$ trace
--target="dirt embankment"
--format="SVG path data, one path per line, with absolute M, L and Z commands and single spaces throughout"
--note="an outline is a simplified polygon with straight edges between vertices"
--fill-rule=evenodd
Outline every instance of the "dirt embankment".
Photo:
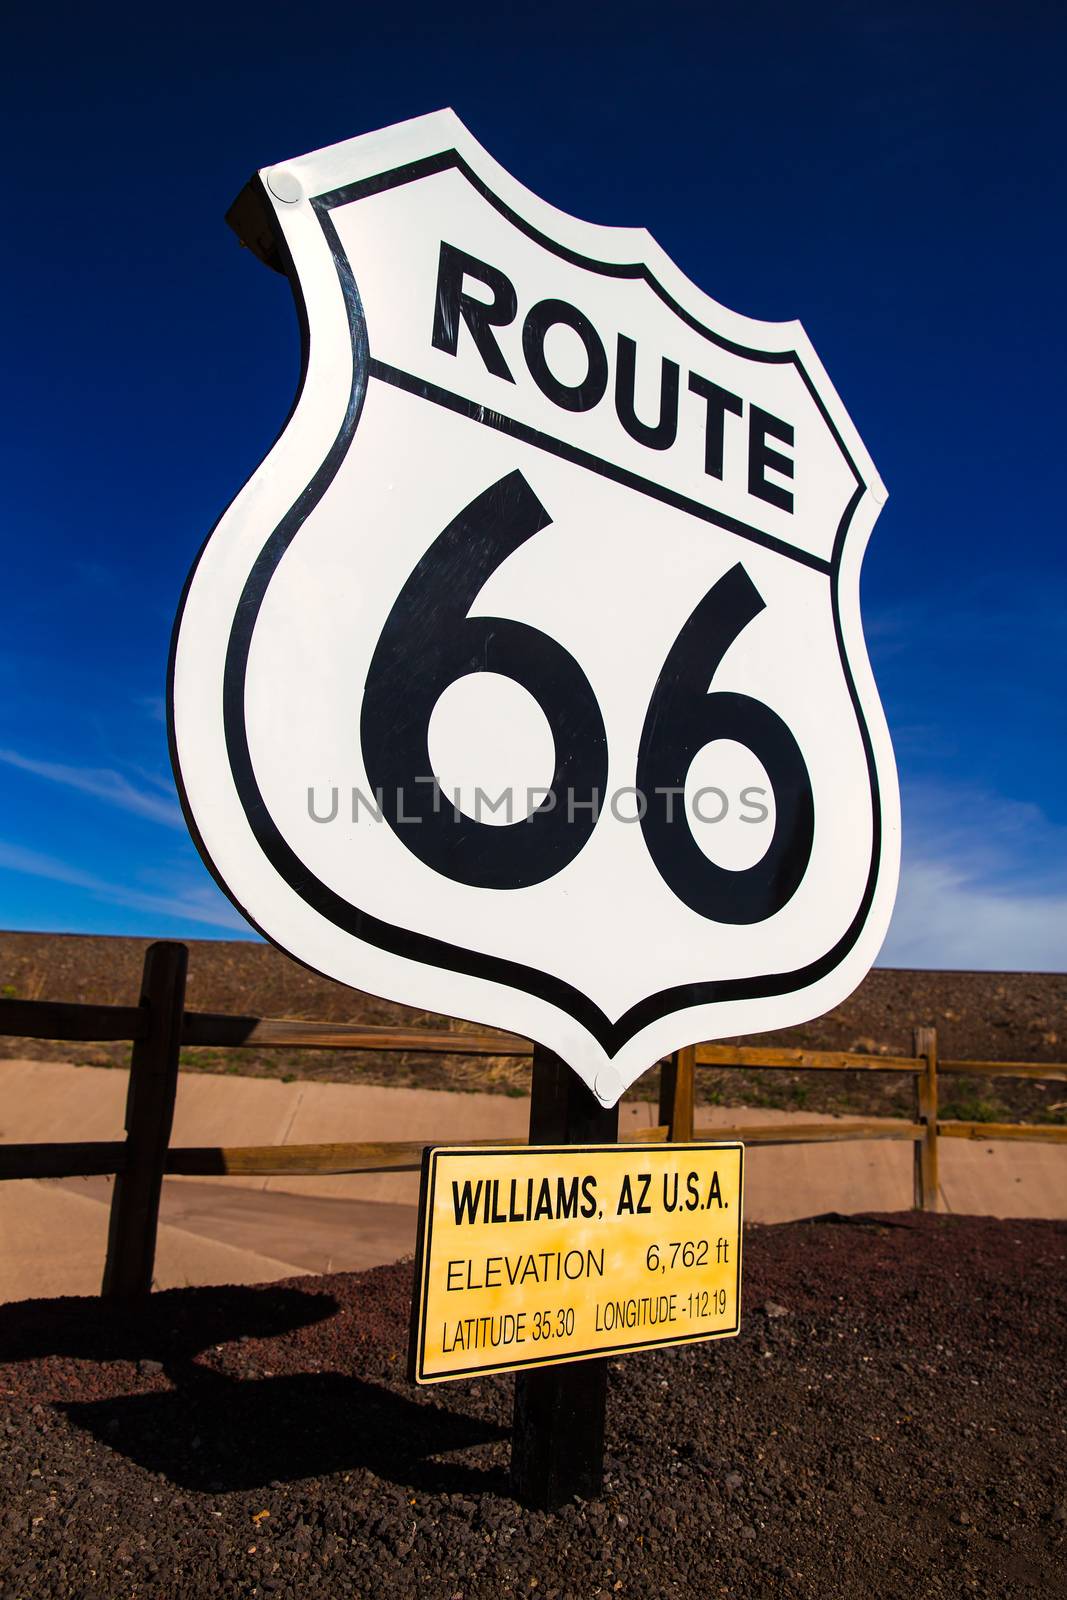
M 748 1042 L 886 1054 L 909 1053 L 914 1025 L 935 1025 L 943 1058 L 1067 1061 L 1067 975 L 915 971 L 876 968 L 850 998 L 832 1012 L 804 1026 L 756 1037 Z M 464 1028 L 465 1024 L 360 994 L 310 972 L 268 945 L 237 941 L 191 941 L 188 1004 L 193 1009 L 252 1015 Z M 528 1086 L 528 1065 L 508 1058 L 476 1058 L 286 1050 L 234 1051 L 189 1050 L 182 1055 L 186 1069 L 267 1076 L 522 1093 Z M 0 933 L 0 994 L 128 1005 L 136 1000 L 146 940 L 92 936 Z M 904 1116 L 914 1110 L 911 1082 L 892 1075 L 721 1071 L 701 1069 L 698 1092 L 704 1102 Z M 1067 1090 L 1062 1084 L 945 1077 L 942 1084 L 942 1115 L 967 1120 L 1028 1120 L 1067 1122 Z M 56 1044 L 0 1038 L 0 1056 L 22 1055 L 106 1065 L 125 1064 L 128 1046 Z M 656 1093 L 656 1074 L 648 1074 L 635 1089 L 639 1095 Z
M 785 1600 L 915 1600 L 915 1596 L 1045 1600 L 1062 1593 L 1067 1551 L 1067 1228 L 1064 1224 L 900 1215 L 746 1229 L 744 1307 L 739 1339 L 621 1358 L 610 1366 L 606 1491 L 602 1500 L 547 1515 L 520 1510 L 508 1490 L 511 1379 L 468 1381 L 416 1392 L 403 1379 L 411 1264 L 253 1288 L 168 1291 L 121 1315 L 80 1299 L 0 1306 L 0 1592 L 6 1600 L 245 1597 L 368 1596 L 460 1600 L 778 1596 Z

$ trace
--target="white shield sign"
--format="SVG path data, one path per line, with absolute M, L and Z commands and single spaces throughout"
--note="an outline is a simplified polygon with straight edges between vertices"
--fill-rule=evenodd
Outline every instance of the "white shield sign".
M 172 751 L 190 827 L 218 880 L 257 928 L 304 963 L 345 983 L 412 1005 L 517 1030 L 558 1052 L 608 1106 L 657 1058 L 690 1042 L 795 1024 L 837 1004 L 868 971 L 888 924 L 896 886 L 900 818 L 891 748 L 862 639 L 858 590 L 862 551 L 886 492 L 799 323 L 765 324 L 727 311 L 691 284 L 645 232 L 592 226 L 555 211 L 507 175 L 447 111 L 265 169 L 237 207 L 243 238 L 290 275 L 305 324 L 305 381 L 283 434 L 207 540 L 188 583 L 175 633 L 171 679 Z

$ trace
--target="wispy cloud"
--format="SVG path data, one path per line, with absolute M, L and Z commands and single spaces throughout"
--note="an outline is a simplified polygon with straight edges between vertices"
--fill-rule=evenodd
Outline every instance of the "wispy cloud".
M 904 851 L 900 890 L 892 923 L 878 961 L 881 965 L 989 970 L 1067 971 L 1067 829 L 1051 822 L 1039 807 L 966 786 L 926 783 L 904 786 Z
M 174 798 L 174 781 L 169 772 L 165 774 L 137 765 L 129 768 L 135 775 L 152 788 L 161 792 L 169 798 Z
M 1042 896 L 989 890 L 952 867 L 925 860 L 907 864 L 891 927 L 879 958 L 879 965 L 887 966 L 984 970 L 1067 971 L 1067 896 Z
M 0 762 L 38 777 L 90 795 L 103 802 L 164 825 L 179 829 L 184 827 L 181 811 L 173 795 L 149 793 L 133 784 L 122 773 L 110 768 L 80 767 L 36 759 L 10 749 L 0 748 Z
M 105 880 L 61 859 L 12 843 L 0 841 L 0 869 L 61 883 L 83 890 L 109 903 L 178 921 L 185 920 L 243 932 L 249 932 L 246 920 L 225 901 L 213 884 L 183 881 L 178 875 L 173 878 L 169 889 L 157 892 Z
M 904 600 L 864 606 L 864 631 L 877 655 L 916 653 L 916 641 L 922 640 L 921 666 L 931 652 L 959 663 L 960 651 L 969 657 L 987 659 L 993 639 L 1009 640 L 1029 657 L 1046 657 L 1062 666 L 1062 601 L 1060 588 L 1054 582 L 1042 581 L 1043 573 L 1016 562 L 1010 565 L 988 567 L 980 562 L 969 576 L 961 576 L 949 607 L 940 593 L 916 591 Z M 1011 659 L 1004 662 L 1004 670 L 1012 671 Z
M 22 846 L 0 841 L 0 870 L 8 870 L 96 891 L 104 886 L 98 878 L 58 859 Z
M 163 695 L 143 695 L 134 697 L 133 703 L 138 710 L 151 721 L 161 724 L 166 722 L 166 703 Z

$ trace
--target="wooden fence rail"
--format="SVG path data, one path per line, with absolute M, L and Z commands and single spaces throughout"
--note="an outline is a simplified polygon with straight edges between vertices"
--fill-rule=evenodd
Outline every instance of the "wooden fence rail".
M 243 1147 L 172 1147 L 170 1141 L 181 1047 L 302 1048 L 520 1057 L 533 1054 L 531 1042 L 507 1033 L 390 1027 L 185 1011 L 186 946 L 160 941 L 146 951 L 140 1003 L 137 1007 L 0 999 L 0 1035 L 77 1042 L 131 1041 L 132 1049 L 124 1141 L 0 1144 L 0 1180 L 114 1175 L 103 1293 L 116 1300 L 146 1294 L 151 1284 L 163 1176 L 304 1175 L 419 1170 L 423 1140 Z M 1067 1126 L 946 1121 L 938 1117 L 938 1080 L 941 1075 L 1006 1076 L 1045 1081 L 1067 1081 L 1067 1063 L 938 1060 L 936 1029 L 916 1028 L 911 1056 L 898 1056 L 704 1043 L 679 1051 L 662 1064 L 658 1125 L 623 1134 L 623 1142 L 741 1139 L 744 1143 L 772 1146 L 852 1140 L 905 1140 L 914 1144 L 915 1206 L 938 1210 L 938 1139 L 1025 1140 L 1067 1145 Z M 916 1083 L 915 1119 L 875 1118 L 776 1125 L 694 1128 L 695 1072 L 701 1066 L 770 1070 L 895 1072 L 913 1075 Z M 526 1139 L 449 1141 L 473 1144 L 526 1144 Z

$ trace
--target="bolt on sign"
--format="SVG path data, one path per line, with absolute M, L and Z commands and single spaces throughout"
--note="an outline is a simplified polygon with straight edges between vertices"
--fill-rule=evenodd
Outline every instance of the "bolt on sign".
M 900 818 L 891 746 L 864 646 L 859 609 L 860 559 L 886 491 L 800 324 L 760 322 L 723 308 L 690 282 L 645 231 L 594 226 L 558 212 L 501 169 L 450 112 L 437 113 L 262 170 L 230 214 L 243 240 L 291 279 L 306 336 L 303 386 L 279 439 L 207 539 L 186 587 L 172 650 L 170 714 L 175 767 L 190 827 L 216 877 L 257 929 L 313 969 L 385 998 L 518 1031 L 560 1055 L 608 1108 L 658 1058 L 693 1041 L 792 1025 L 836 1005 L 866 974 L 888 926 L 897 873 Z
M 742 1147 L 737 1143 L 427 1150 L 424 1160 L 409 1371 L 418 1384 L 509 1371 L 737 1334 L 740 1316 Z

